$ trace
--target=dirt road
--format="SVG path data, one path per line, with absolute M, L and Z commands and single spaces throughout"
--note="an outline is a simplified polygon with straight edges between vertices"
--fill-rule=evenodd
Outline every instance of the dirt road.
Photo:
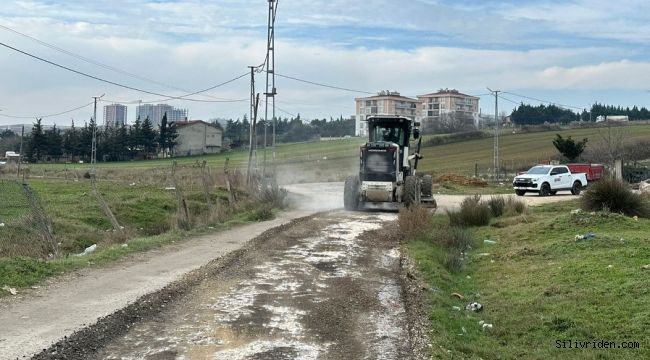
M 382 244 L 375 253 L 373 242 L 360 235 L 365 231 L 378 228 L 382 222 L 394 218 L 395 214 L 377 213 L 334 213 L 320 218 L 303 230 L 313 231 L 302 236 L 287 234 L 269 243 L 278 245 L 250 260 L 251 269 L 237 268 L 243 270 L 239 278 L 227 272 L 217 272 L 218 281 L 202 285 L 205 291 L 196 293 L 195 309 L 201 309 L 207 295 L 227 301 L 228 297 L 257 302 L 259 306 L 251 310 L 260 320 L 239 332 L 239 337 L 230 342 L 232 348 L 219 344 L 221 351 L 240 351 L 232 345 L 250 339 L 250 346 L 269 346 L 279 333 L 289 346 L 296 344 L 292 351 L 302 355 L 302 347 L 312 344 L 316 350 L 336 360 L 340 344 L 327 329 L 317 330 L 318 325 L 340 314 L 356 313 L 356 306 L 371 309 L 370 303 L 386 308 L 395 293 L 379 293 L 362 280 L 394 281 L 394 268 L 390 276 L 370 262 L 385 260 L 387 267 L 391 267 L 383 251 L 395 255 L 394 250 Z M 212 260 L 240 250 L 251 239 L 265 231 L 299 217 L 340 208 L 342 204 L 342 183 L 292 185 L 287 187 L 299 205 L 296 211 L 283 214 L 274 221 L 249 225 L 223 233 L 196 238 L 185 242 L 135 256 L 105 268 L 85 270 L 42 284 L 38 290 L 23 291 L 19 296 L 0 300 L 0 359 L 11 359 L 32 355 L 78 330 L 95 323 L 97 319 L 122 309 L 144 295 L 154 293 L 185 274 L 206 264 Z M 456 208 L 465 196 L 435 195 L 441 209 Z M 363 330 L 368 331 L 382 321 L 393 322 L 362 311 L 368 318 L 367 323 L 355 322 L 357 335 Z M 554 201 L 575 198 L 571 195 L 542 198 L 526 196 L 527 202 Z M 224 316 L 216 318 L 224 332 L 240 328 L 242 324 L 232 327 Z M 305 305 L 319 303 L 331 306 L 317 309 L 330 312 L 320 314 Z M 281 312 L 286 310 L 296 318 L 287 324 Z M 191 344 L 191 340 L 180 335 L 172 335 L 180 339 L 178 344 Z M 245 334 L 265 334 L 262 329 L 269 330 L 266 338 L 255 338 Z M 225 343 L 226 333 L 215 333 L 213 337 Z M 155 294 L 145 300 L 156 304 L 161 301 Z M 365 285 L 369 292 L 349 292 L 350 287 L 357 290 Z M 266 291 L 247 295 L 247 291 L 266 287 Z M 166 322 L 173 329 L 182 329 L 169 318 Z M 359 349 L 378 349 L 368 342 Z M 270 274 L 279 274 L 277 279 L 264 279 Z M 399 327 L 389 334 L 402 334 Z M 171 312 L 163 312 L 160 316 L 172 316 Z M 133 314 L 136 324 L 141 315 Z M 346 302 L 335 294 L 347 296 Z M 348 241 L 355 246 L 343 247 Z M 393 339 L 392 335 L 384 335 L 385 339 Z M 142 351 L 134 345 L 130 350 Z
M 396 214 L 376 213 L 353 213 L 337 211 L 296 222 L 276 233 L 259 238 L 252 247 L 227 266 L 218 262 L 201 269 L 197 276 L 202 278 L 181 295 L 167 303 L 157 304 L 160 308 L 148 318 L 134 322 L 113 322 L 111 326 L 102 327 L 85 338 L 72 339 L 56 350 L 59 356 L 106 359 L 372 359 L 411 359 L 405 309 L 403 305 L 398 244 L 375 231 L 385 223 L 395 218 Z M 74 354 L 74 348 L 86 348 L 102 347 L 96 354 L 91 351 Z

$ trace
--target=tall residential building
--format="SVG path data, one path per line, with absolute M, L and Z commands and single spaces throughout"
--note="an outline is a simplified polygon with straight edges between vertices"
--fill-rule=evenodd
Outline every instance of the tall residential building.
M 166 112 L 167 116 L 167 122 L 181 122 L 187 120 L 188 110 L 176 108 L 166 104 L 143 104 L 136 107 L 136 117 L 143 121 L 148 117 L 151 122 L 153 127 L 156 128 L 160 126 L 163 117 Z
M 113 104 L 104 106 L 103 113 L 104 125 L 107 127 L 120 127 L 126 124 L 127 118 L 127 107 L 123 105 L 117 104 Z
M 418 115 L 420 105 L 420 101 L 409 97 L 401 96 L 399 92 L 381 91 L 375 96 L 360 98 L 355 98 L 356 105 L 355 124 L 355 136 L 368 136 L 368 131 L 366 118 L 373 115 L 399 115 L 408 117 L 415 120 Z
M 418 118 L 421 120 L 423 131 L 438 126 L 450 126 L 450 122 L 455 122 L 454 126 L 463 127 L 467 127 L 471 126 L 478 127 L 479 102 L 479 98 L 461 93 L 457 90 L 453 89 L 442 89 L 437 92 L 424 95 L 417 96 L 422 105 Z

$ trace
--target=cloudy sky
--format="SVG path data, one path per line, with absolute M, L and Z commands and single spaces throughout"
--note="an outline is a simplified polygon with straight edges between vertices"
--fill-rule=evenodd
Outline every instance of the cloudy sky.
M 520 102 L 538 103 L 522 96 L 544 100 L 578 108 L 589 107 L 594 101 L 627 106 L 650 104 L 650 3 L 646 0 L 517 0 L 503 1 L 479 0 L 366 0 L 362 1 L 320 0 L 279 0 L 276 27 L 276 70 L 278 74 L 361 91 L 397 90 L 407 97 L 432 92 L 440 88 L 454 88 L 469 94 L 486 94 L 486 87 L 511 92 L 500 102 L 507 111 Z M 79 0 L 4 1 L 0 11 L 0 43 L 100 78 L 161 95 L 177 96 L 204 89 L 245 74 L 249 65 L 259 65 L 265 57 L 267 1 L 199 0 L 182 1 L 150 0 L 95 1 Z M 53 66 L 0 45 L 0 125 L 33 121 L 7 116 L 39 116 L 59 113 L 91 103 L 91 96 L 105 94 L 105 100 L 122 102 L 155 101 L 163 97 L 110 85 Z M 276 78 L 278 116 L 300 113 L 304 119 L 346 116 L 354 113 L 354 98 L 365 94 L 314 86 L 285 78 Z M 191 119 L 237 118 L 248 112 L 249 77 L 245 77 L 192 98 L 200 101 L 171 100 L 166 103 L 189 109 Z M 43 122 L 68 125 L 72 118 L 80 124 L 92 115 L 92 105 L 65 114 L 46 117 Z M 493 113 L 493 97 L 481 96 L 481 109 L 487 113 Z M 258 90 L 263 93 L 264 77 L 261 73 L 257 78 Z M 129 121 L 134 121 L 135 105 L 129 105 Z

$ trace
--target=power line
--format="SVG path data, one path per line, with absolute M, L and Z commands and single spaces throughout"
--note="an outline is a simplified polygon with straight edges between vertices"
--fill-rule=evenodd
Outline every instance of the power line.
M 501 95 L 499 95 L 500 98 L 507 101 L 512 103 L 516 105 L 520 105 L 521 103 L 510 99 L 505 97 Z
M 545 100 L 540 99 L 519 94 L 506 91 L 502 91 L 504 93 L 531 100 L 558 106 L 560 107 L 578 109 L 578 110 L 582 110 L 585 108 L 583 107 L 578 107 L 569 105 L 561 104 L 556 102 Z
M 191 91 L 175 86 L 171 85 L 139 75 L 130 72 L 110 65 L 105 64 L 96 60 L 89 58 L 54 45 L 41 40 L 29 35 L 8 27 L 4 25 L 0 24 L 0 28 L 1 28 L 27 38 L 49 48 L 60 52 L 83 61 L 124 75 L 147 82 L 183 92 L 189 93 Z M 220 100 L 231 100 L 213 96 L 209 94 L 202 94 L 200 95 Z
M 318 86 L 335 89 L 344 91 L 360 93 L 374 95 L 377 93 L 353 89 L 340 87 L 331 85 L 324 84 L 307 80 L 305 80 L 290 76 L 276 73 L 275 75 L 281 77 L 289 79 L 296 81 Z
M 212 103 L 217 102 L 223 102 L 216 100 L 209 100 L 191 99 L 187 97 L 215 89 L 216 88 L 237 80 L 247 75 L 247 73 L 245 73 L 222 83 L 212 86 L 208 88 L 180 96 L 172 96 L 142 89 L 126 85 L 85 73 L 40 57 L 16 48 L 1 42 L 0 45 L 33 58 L 68 71 L 96 80 L 120 87 L 140 92 L 167 98 L 166 100 L 182 100 L 198 102 L 208 102 Z
M 94 100 L 93 102 L 88 103 L 78 107 L 68 110 L 57 113 L 45 115 L 27 116 L 22 116 L 3 114 L 5 113 L 0 112 L 0 116 L 5 117 L 19 119 L 25 119 L 44 118 L 62 115 L 76 111 L 84 108 L 94 104 Z

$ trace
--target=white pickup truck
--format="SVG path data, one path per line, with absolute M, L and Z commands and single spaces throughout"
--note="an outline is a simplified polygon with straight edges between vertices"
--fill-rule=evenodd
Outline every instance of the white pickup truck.
M 522 196 L 527 192 L 537 192 L 541 196 L 555 195 L 559 191 L 570 191 L 574 195 L 579 195 L 581 190 L 587 186 L 586 173 L 572 173 L 568 167 L 563 165 L 539 165 L 531 168 L 525 173 L 514 178 L 513 185 L 515 192 L 518 196 Z

